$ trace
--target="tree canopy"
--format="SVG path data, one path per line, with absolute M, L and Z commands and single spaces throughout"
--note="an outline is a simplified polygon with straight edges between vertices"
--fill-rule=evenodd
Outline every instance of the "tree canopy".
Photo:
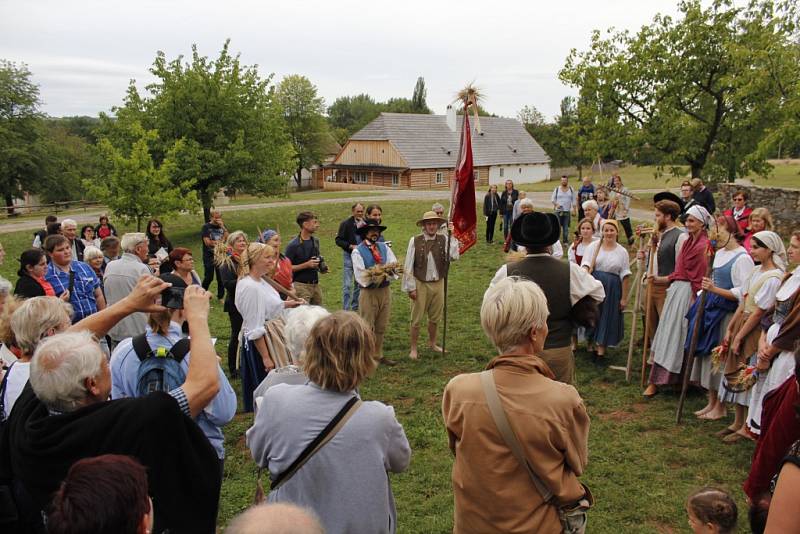
M 782 104 L 780 88 L 789 73 L 775 65 L 784 65 L 792 46 L 779 7 L 767 0 L 736 8 L 730 0 L 716 0 L 705 9 L 698 0 L 690 0 L 679 3 L 680 18 L 657 15 L 651 24 L 643 27 L 636 33 L 610 30 L 605 38 L 595 31 L 588 51 L 573 50 L 560 74 L 562 81 L 579 89 L 578 121 L 587 138 L 583 144 L 597 156 L 610 153 L 635 157 L 638 150 L 657 150 L 663 163 L 683 163 L 690 167 L 692 175 L 711 179 L 732 178 L 763 167 L 763 160 L 751 157 L 768 128 L 780 117 Z
M 238 55 L 234 56 L 228 51 L 230 42 L 226 41 L 217 58 L 212 60 L 200 55 L 195 44 L 192 48 L 191 60 L 184 63 L 182 55 L 169 62 L 163 52 L 158 52 L 150 71 L 157 80 L 146 87 L 146 93 L 141 96 L 132 80 L 122 107 L 114 108 L 116 118 L 101 116 L 100 136 L 124 153 L 129 153 L 140 139 L 132 125 L 138 122 L 146 132 L 154 131 L 156 137 L 146 144 L 156 170 L 171 156 L 169 174 L 174 188 L 179 189 L 181 184 L 190 184 L 200 200 L 207 220 L 215 193 L 223 187 L 229 190 L 268 195 L 283 192 L 288 178 L 293 171 L 292 148 L 287 135 L 280 107 L 275 101 L 272 75 L 262 78 L 256 66 L 241 65 Z

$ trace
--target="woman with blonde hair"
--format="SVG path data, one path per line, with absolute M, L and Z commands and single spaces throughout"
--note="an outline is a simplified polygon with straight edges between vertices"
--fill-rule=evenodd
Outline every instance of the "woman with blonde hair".
M 455 457 L 452 472 L 452 483 L 455 501 L 453 533 L 479 532 L 518 532 L 561 533 L 563 529 L 559 516 L 559 508 L 588 508 L 587 491 L 578 478 L 587 466 L 589 418 L 581 398 L 573 386 L 555 381 L 552 371 L 540 357 L 548 332 L 547 320 L 549 312 L 545 294 L 537 284 L 522 277 L 512 276 L 501 280 L 487 289 L 480 312 L 482 328 L 500 354 L 489 362 L 484 372 L 463 374 L 453 378 L 445 388 L 442 401 L 443 415 L 451 449 Z M 497 404 L 488 402 L 489 396 L 497 400 L 524 459 L 543 487 L 553 494 L 553 500 L 547 500 L 534 484 L 528 470 L 521 465 L 498 426 L 492 411 L 497 410 Z M 502 494 L 502 505 L 489 505 L 497 500 Z
M 242 381 L 242 392 L 245 412 L 253 412 L 253 392 L 258 385 L 277 364 L 269 352 L 266 336 L 268 335 L 266 325 L 267 321 L 279 317 L 285 308 L 294 308 L 305 301 L 290 299 L 282 301 L 279 294 L 263 277 L 272 275 L 275 270 L 277 258 L 276 252 L 271 246 L 259 243 L 250 243 L 240 255 L 239 268 L 235 296 L 235 306 L 242 317 L 242 328 L 243 340 L 240 358 Z
M 762 207 L 753 209 L 748 218 L 748 226 L 745 234 L 745 238 L 743 244 L 744 247 L 749 253 L 751 248 L 751 241 L 754 234 L 763 231 L 773 231 L 774 227 L 771 215 L 768 209 Z
M 225 290 L 224 311 L 229 315 L 230 333 L 227 356 L 228 360 L 228 367 L 231 378 L 238 378 L 237 363 L 237 352 L 242 324 L 242 317 L 235 305 L 235 296 L 241 255 L 247 247 L 248 243 L 247 236 L 243 231 L 235 231 L 230 233 L 225 243 L 217 246 L 215 250 L 215 263 L 218 268 L 219 278 L 219 283 L 223 284 Z
M 328 534 L 383 534 L 396 532 L 397 524 L 395 505 L 387 472 L 403 472 L 409 464 L 411 451 L 406 436 L 391 407 L 376 401 L 361 401 L 357 389 L 378 367 L 378 353 L 372 329 L 354 312 L 338 311 L 315 322 L 305 345 L 306 350 L 302 365 L 309 381 L 301 385 L 278 384 L 268 389 L 253 425 L 247 432 L 247 444 L 256 463 L 270 472 L 272 489 L 268 497 L 269 502 L 290 502 L 314 510 Z M 308 446 L 318 440 L 324 444 L 312 452 Z

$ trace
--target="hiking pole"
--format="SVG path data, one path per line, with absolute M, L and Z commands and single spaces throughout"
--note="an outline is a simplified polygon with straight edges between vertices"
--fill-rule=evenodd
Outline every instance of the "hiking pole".
M 650 323 L 649 316 L 653 298 L 652 291 L 653 281 L 650 277 L 654 261 L 654 257 L 656 253 L 656 244 L 651 240 L 647 269 L 645 279 L 647 282 L 644 318 L 645 322 L 644 335 L 644 339 L 642 355 L 641 376 L 641 387 L 645 387 L 645 377 L 646 373 L 647 357 L 649 346 L 649 338 L 651 334 L 650 329 Z
M 634 308 L 632 312 L 632 320 L 630 338 L 626 366 L 626 382 L 630 382 L 636 333 L 639 316 L 639 311 L 641 304 L 641 283 L 642 267 L 643 261 L 638 258 L 638 253 L 643 251 L 644 246 L 645 234 L 640 234 L 640 243 L 637 255 L 637 269 L 634 279 L 636 295 L 634 301 L 635 301 Z
M 703 323 L 706 298 L 709 291 L 703 290 L 700 295 L 697 309 L 694 319 L 694 325 L 691 337 L 690 346 L 685 359 L 684 366 L 685 373 L 683 377 L 682 386 L 679 402 L 676 415 L 676 425 L 681 423 L 682 413 L 694 363 L 695 354 L 698 342 L 700 329 Z M 710 277 L 713 266 L 714 253 L 710 251 L 706 273 L 706 277 Z

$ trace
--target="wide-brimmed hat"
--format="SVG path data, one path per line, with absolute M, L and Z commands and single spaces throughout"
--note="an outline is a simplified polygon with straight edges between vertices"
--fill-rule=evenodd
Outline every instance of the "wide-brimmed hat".
M 674 201 L 679 207 L 682 212 L 685 208 L 685 202 L 677 195 L 671 192 L 667 191 L 663 191 L 655 194 L 653 198 L 654 203 L 664 200 Z
M 559 240 L 560 231 L 561 231 L 558 217 L 552 213 L 533 212 L 521 214 L 514 222 L 511 228 L 511 236 L 513 241 L 518 245 L 529 247 L 543 247 L 552 245 Z
M 436 222 L 440 225 L 445 223 L 448 221 L 443 218 L 438 216 L 434 211 L 428 211 L 424 213 L 422 218 L 416 222 L 416 226 L 423 226 L 427 222 Z
M 379 221 L 375 219 L 365 219 L 364 224 L 360 227 L 356 229 L 356 233 L 361 237 L 365 236 L 367 232 L 371 229 L 376 229 L 381 233 L 386 230 L 386 226 L 381 225 Z

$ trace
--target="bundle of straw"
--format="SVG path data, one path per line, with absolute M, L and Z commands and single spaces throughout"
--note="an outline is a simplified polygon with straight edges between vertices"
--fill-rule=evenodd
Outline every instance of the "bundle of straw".
M 398 276 L 403 273 L 403 266 L 398 262 L 394 262 L 390 263 L 376 265 L 370 268 L 366 269 L 366 272 L 368 279 L 370 285 L 379 285 L 383 283 L 391 277 Z
M 712 349 L 711 354 L 712 370 L 718 373 L 725 360 L 728 350 L 728 345 L 724 343 Z
M 728 381 L 728 389 L 737 393 L 746 391 L 752 388 L 758 381 L 760 374 L 755 366 L 746 366 L 742 364 L 736 378 Z

